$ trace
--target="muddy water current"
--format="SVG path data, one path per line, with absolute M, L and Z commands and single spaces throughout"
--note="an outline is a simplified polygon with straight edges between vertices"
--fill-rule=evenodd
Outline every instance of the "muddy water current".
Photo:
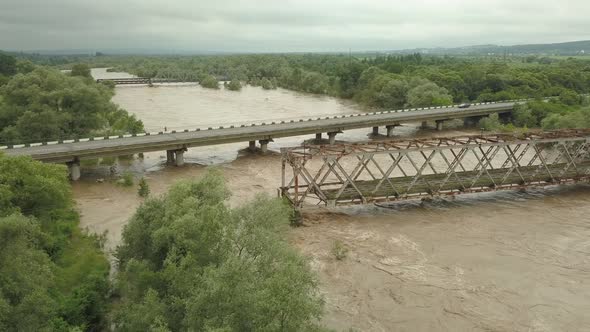
M 466 195 L 452 200 L 416 201 L 394 204 L 388 208 L 374 206 L 354 207 L 305 214 L 305 226 L 291 230 L 291 242 L 310 258 L 313 269 L 319 274 L 321 289 L 327 302 L 323 323 L 336 330 L 383 331 L 590 331 L 590 188 L 584 185 L 522 191 Z M 120 241 L 122 229 L 140 202 L 135 190 L 116 186 L 113 174 L 129 169 L 138 176 L 145 176 L 154 194 L 164 193 L 175 181 L 201 176 L 212 164 L 222 170 L 233 193 L 229 204 L 236 206 L 248 201 L 256 193 L 275 195 L 281 180 L 280 158 L 276 152 L 280 147 L 296 145 L 311 137 L 282 138 L 270 144 L 271 154 L 261 155 L 244 152 L 245 144 L 231 144 L 190 149 L 185 155 L 187 165 L 183 167 L 165 166 L 165 152 L 148 153 L 144 156 L 84 164 L 82 181 L 72 184 L 82 217 L 82 225 L 95 233 L 107 232 L 108 250 L 112 250 Z M 194 84 L 154 86 L 117 86 L 114 101 L 143 121 L 148 131 L 176 130 L 232 124 L 244 124 L 366 112 L 363 108 L 351 102 L 297 93 L 280 89 L 268 91 L 255 87 L 246 87 L 240 92 L 204 89 Z M 395 131 L 399 137 L 435 135 L 433 130 L 418 130 L 417 124 L 406 124 Z M 338 135 L 338 139 L 346 141 L 368 140 L 367 130 L 355 130 Z M 341 241 L 348 250 L 346 259 L 336 260 L 330 251 L 335 241 Z M 119 77 L 123 75 L 94 69 L 94 77 Z M 456 135 L 471 131 L 451 128 L 441 134 Z

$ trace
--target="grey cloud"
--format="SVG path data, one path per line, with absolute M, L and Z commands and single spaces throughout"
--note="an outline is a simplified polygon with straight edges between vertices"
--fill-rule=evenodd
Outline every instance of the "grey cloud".
M 24 50 L 73 48 L 102 49 L 171 49 L 191 51 L 330 51 L 391 49 L 497 43 L 506 44 L 552 42 L 586 39 L 590 30 L 590 21 L 586 17 L 590 4 L 587 0 L 548 1 L 544 0 L 418 0 L 411 1 L 367 0 L 215 0 L 117 0 L 52 0 L 1 0 L 0 5 L 0 49 Z

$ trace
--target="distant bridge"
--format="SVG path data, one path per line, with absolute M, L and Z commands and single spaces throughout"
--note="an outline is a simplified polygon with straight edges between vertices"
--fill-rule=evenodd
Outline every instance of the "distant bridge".
M 352 144 L 341 144 L 330 146 L 306 146 L 282 149 L 282 184 L 279 191 L 296 207 L 323 205 L 330 206 L 394 201 L 405 199 L 550 185 L 590 180 L 590 130 L 564 130 L 554 132 L 514 135 L 505 134 L 397 140 Z
M 96 79 L 96 83 L 107 82 L 112 82 L 116 85 L 149 85 L 165 83 L 198 83 L 198 80 L 194 79 L 190 79 L 187 75 L 187 78 L 183 79 L 169 78 L 152 78 L 140 77 L 118 78 L 110 78 Z M 216 76 L 217 81 L 229 81 L 229 78 L 226 76 Z
M 434 121 L 438 130 L 442 129 L 444 121 L 460 118 L 477 118 L 496 113 L 510 113 L 519 101 L 475 104 L 468 108 L 460 108 L 455 106 L 400 110 L 337 116 L 313 119 L 302 119 L 286 121 L 235 126 L 229 126 L 189 129 L 179 132 L 173 131 L 169 133 L 147 133 L 95 138 L 89 138 L 55 142 L 44 142 L 13 146 L 0 147 L 0 151 L 10 155 L 27 155 L 39 161 L 68 163 L 72 171 L 72 179 L 79 178 L 79 160 L 109 156 L 129 155 L 146 152 L 167 150 L 167 161 L 181 166 L 184 162 L 183 153 L 189 148 L 193 147 L 240 142 L 248 142 L 251 149 L 256 148 L 256 141 L 259 141 L 262 152 L 266 152 L 268 143 L 277 138 L 315 134 L 317 140 L 321 139 L 324 132 L 328 134 L 329 144 L 334 144 L 337 133 L 347 130 L 372 127 L 373 134 L 378 134 L 381 126 L 387 128 L 387 136 L 393 136 L 394 128 L 403 122 Z
M 188 81 L 170 79 L 154 78 L 133 77 L 135 78 L 123 78 L 101 79 L 96 80 L 97 83 L 108 82 L 112 82 L 118 85 L 150 85 L 160 83 L 177 83 L 186 82 Z

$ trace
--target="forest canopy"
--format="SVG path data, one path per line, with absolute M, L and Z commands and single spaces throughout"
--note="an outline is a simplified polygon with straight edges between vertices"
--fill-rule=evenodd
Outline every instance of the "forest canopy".
M 74 138 L 95 135 L 111 135 L 121 133 L 137 133 L 143 131 L 143 123 L 110 101 L 114 93 L 114 89 L 105 85 L 96 83 L 89 75 L 89 68 L 85 65 L 78 65 L 74 76 L 67 75 L 56 70 L 40 67 L 32 68 L 26 73 L 14 71 L 12 75 L 4 84 L 0 84 L 0 145 Z
M 79 60 L 112 67 L 116 70 L 129 72 L 144 77 L 155 77 L 197 81 L 209 75 L 240 81 L 256 86 L 261 85 L 269 87 L 276 86 L 292 90 L 318 94 L 325 94 L 343 98 L 351 98 L 365 105 L 380 108 L 399 108 L 444 105 L 469 101 L 485 102 L 524 98 L 536 98 L 561 95 L 565 91 L 578 94 L 590 92 L 590 61 L 572 58 L 563 60 L 525 57 L 493 58 L 480 58 L 437 56 L 429 56 L 418 54 L 394 55 L 357 56 L 330 54 L 290 54 L 144 57 L 133 56 L 84 58 Z

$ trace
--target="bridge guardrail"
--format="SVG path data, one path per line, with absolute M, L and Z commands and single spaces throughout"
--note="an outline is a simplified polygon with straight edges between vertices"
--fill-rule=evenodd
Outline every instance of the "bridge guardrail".
M 65 144 L 83 141 L 114 139 L 123 138 L 136 136 L 161 135 L 165 133 L 161 132 L 148 132 L 133 134 L 116 135 L 101 137 L 88 137 L 84 138 L 63 140 L 43 142 L 33 142 L 10 145 L 0 146 L 0 150 L 24 148 L 26 147 L 44 145 Z M 379 111 L 363 113 L 349 114 L 348 117 L 361 116 L 366 116 L 404 112 L 414 112 L 428 110 L 447 108 L 457 108 L 459 105 L 450 105 L 448 106 L 435 106 L 423 108 L 414 108 L 383 111 Z M 265 121 L 258 124 L 249 122 L 250 123 L 235 124 L 228 126 L 219 126 L 214 129 L 234 128 L 238 126 L 244 127 L 249 125 L 252 126 L 264 126 L 268 124 Z M 205 128 L 197 128 L 194 130 L 184 129 L 180 129 L 180 131 L 185 132 L 207 130 L 214 130 L 213 126 Z M 276 120 L 270 123 L 275 125 L 277 121 L 281 121 L 281 123 L 285 123 L 285 121 L 296 122 L 303 122 L 303 119 L 289 119 L 287 120 Z M 500 103 L 505 103 L 503 102 L 490 102 L 486 103 L 477 103 L 471 104 L 474 106 L 486 105 Z M 348 115 L 333 115 L 334 120 L 339 117 L 344 118 Z M 459 111 L 470 111 L 469 107 L 464 109 L 459 109 Z M 169 133 L 177 133 L 176 129 Z M 326 119 L 330 119 L 330 115 L 324 118 Z M 319 116 L 316 120 L 323 120 Z M 310 118 L 306 121 L 315 121 Z M 509 101 L 515 103 L 519 102 L 518 101 Z M 525 99 L 529 101 L 533 99 Z

